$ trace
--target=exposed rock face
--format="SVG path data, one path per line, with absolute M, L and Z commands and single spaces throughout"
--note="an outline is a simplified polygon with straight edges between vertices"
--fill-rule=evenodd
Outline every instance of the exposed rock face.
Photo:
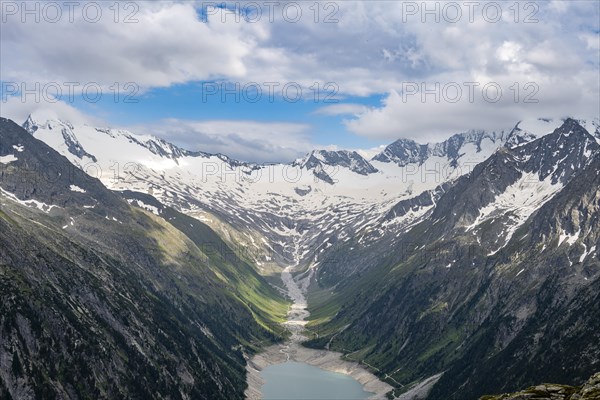
M 335 183 L 326 171 L 332 172 L 334 168 L 344 167 L 360 175 L 367 175 L 378 172 L 376 168 L 355 151 L 349 151 L 343 150 L 337 151 L 315 150 L 302 159 L 298 160 L 295 164 L 314 172 L 315 176 L 329 183 Z
M 373 157 L 373 160 L 388 163 L 394 163 L 400 166 L 405 166 L 412 163 L 421 164 L 430 157 L 445 157 L 455 164 L 465 150 L 465 146 L 470 144 L 474 146 L 476 152 L 481 152 L 483 139 L 489 139 L 490 142 L 497 144 L 497 147 L 504 145 L 510 147 L 526 143 L 534 139 L 534 135 L 519 128 L 518 125 L 510 131 L 490 132 L 479 130 L 472 130 L 467 132 L 456 134 L 441 143 L 419 144 L 411 139 L 400 139 L 387 146 L 382 152 Z
M 582 387 L 575 387 L 563 385 L 549 384 L 541 384 L 524 390 L 517 393 L 509 394 L 482 396 L 479 400 L 596 400 L 600 399 L 600 372 L 592 376 Z

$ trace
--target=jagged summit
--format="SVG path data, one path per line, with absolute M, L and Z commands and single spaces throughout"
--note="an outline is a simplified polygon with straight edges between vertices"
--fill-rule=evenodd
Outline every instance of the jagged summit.
M 400 139 L 387 146 L 385 150 L 373 157 L 373 161 L 396 164 L 402 167 L 412 163 L 423 164 L 428 158 L 437 157 L 449 160 L 456 164 L 461 157 L 481 153 L 489 155 L 497 148 L 505 145 L 520 144 L 533 140 L 536 136 L 529 132 L 519 129 L 518 125 L 511 130 L 494 131 L 472 130 L 456 134 L 443 142 L 435 143 L 421 144 L 409 139 Z
M 476 159 L 481 160 L 492 154 L 495 150 L 503 146 L 508 147 L 515 147 L 531 141 L 537 138 L 548 134 L 561 125 L 563 121 L 541 118 L 536 119 L 521 120 L 511 128 L 495 131 L 489 131 L 478 129 L 473 129 L 458 133 L 441 142 L 422 144 L 410 139 L 399 139 L 389 145 L 380 153 L 373 157 L 371 161 L 377 161 L 385 163 L 392 163 L 402 167 L 415 163 L 422 164 L 432 157 L 439 157 L 448 161 L 456 166 L 461 158 L 468 160 Z
M 368 175 L 381 171 L 373 162 L 392 163 L 402 167 L 412 164 L 422 164 L 431 157 L 438 157 L 447 160 L 456 167 L 459 159 L 485 158 L 500 146 L 513 147 L 518 146 L 551 132 L 558 127 L 560 121 L 543 119 L 520 121 L 511 129 L 496 131 L 470 130 L 456 134 L 439 143 L 420 144 L 413 140 L 401 138 L 388 145 L 382 152 L 367 160 L 355 151 L 347 150 L 314 150 L 290 165 L 321 171 L 330 167 L 342 167 L 361 175 Z M 187 157 L 218 158 L 232 167 L 244 166 L 253 169 L 261 168 L 261 164 L 237 161 L 222 154 L 213 154 L 201 151 L 189 151 L 156 136 L 136 133 L 127 130 L 79 125 L 43 114 L 31 114 L 22 125 L 26 130 L 35 136 L 39 129 L 44 131 L 43 140 L 54 147 L 63 144 L 72 154 L 81 159 L 86 157 L 96 163 L 98 157 L 86 148 L 87 142 L 96 147 L 105 141 L 100 134 L 105 135 L 115 140 L 107 144 L 114 150 L 131 147 L 127 144 L 135 144 L 151 153 L 164 159 L 173 161 L 177 164 L 180 159 Z M 600 123 L 598 118 L 589 118 L 581 121 L 583 126 L 600 141 Z
M 64 144 L 70 153 L 81 159 L 87 157 L 96 163 L 97 159 L 93 152 L 102 151 L 101 145 L 104 141 L 111 146 L 113 151 L 118 151 L 131 144 L 138 145 L 132 147 L 141 147 L 158 156 L 173 160 L 188 156 L 208 157 L 208 153 L 198 152 L 192 152 L 181 148 L 153 135 L 136 134 L 127 130 L 108 128 L 91 127 L 87 125 L 75 126 L 69 122 L 56 119 L 50 119 L 40 118 L 34 115 L 30 115 L 22 125 L 28 132 L 37 137 L 43 133 L 44 137 L 40 139 L 47 141 L 57 141 L 64 140 Z M 88 142 L 90 151 L 84 149 L 82 142 Z M 113 140 L 105 140 L 104 135 Z
M 341 150 L 334 151 L 324 150 L 314 150 L 306 156 L 296 161 L 293 165 L 297 165 L 306 169 L 318 171 L 323 171 L 328 167 L 343 167 L 348 169 L 351 171 L 361 175 L 367 175 L 378 172 L 376 168 L 359 154 L 355 151 Z

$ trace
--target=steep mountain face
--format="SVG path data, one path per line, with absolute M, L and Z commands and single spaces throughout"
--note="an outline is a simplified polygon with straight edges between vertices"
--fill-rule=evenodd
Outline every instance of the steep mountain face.
M 439 227 L 448 230 L 463 226 L 469 232 L 486 223 L 499 226 L 495 233 L 504 237 L 508 241 L 516 229 L 536 210 L 558 192 L 575 176 L 587 167 L 600 147 L 589 133 L 573 120 L 569 119 L 559 129 L 531 143 L 511 149 L 502 149 L 487 160 L 476 167 L 470 176 L 458 180 L 451 190 L 439 202 L 432 216 L 433 221 L 444 221 Z
M 503 148 L 447 187 L 440 187 L 437 198 L 431 197 L 431 209 L 419 223 L 376 239 L 383 229 L 374 228 L 367 236 L 336 247 L 328 254 L 336 259 L 328 263 L 326 256 L 316 276 L 310 307 L 314 320 L 310 328 L 319 331 L 319 337 L 307 344 L 318 347 L 325 346 L 346 353 L 349 359 L 361 360 L 402 393 L 427 380 L 430 399 L 475 399 L 484 394 L 514 390 L 543 381 L 579 384 L 600 368 L 598 308 L 600 278 L 600 147 L 594 137 L 570 118 L 551 134 L 511 149 Z M 392 218 L 411 209 L 412 204 L 404 204 L 387 216 Z M 381 252 L 366 268 L 361 268 L 369 254 Z M 372 244 L 361 246 L 368 238 Z M 333 297 L 321 295 L 333 291 Z M 356 272 L 344 275 L 343 270 Z
M 443 392 L 450 379 L 462 379 L 469 370 L 473 376 L 463 393 L 479 395 L 482 387 L 498 392 L 510 390 L 542 381 L 579 384 L 600 368 L 600 353 L 597 347 L 600 336 L 598 298 L 600 261 L 596 248 L 600 248 L 600 196 L 599 185 L 600 157 L 596 151 L 592 162 L 567 184 L 563 190 L 545 204 L 517 233 L 520 239 L 513 240 L 497 256 L 495 268 L 502 283 L 508 286 L 499 292 L 498 317 L 485 321 L 492 324 L 465 357 L 488 358 L 474 369 L 467 367 L 458 372 L 458 365 L 443 376 L 432 394 Z M 486 339 L 498 346 L 492 351 L 482 352 Z
M 386 147 L 384 151 L 373 157 L 373 160 L 387 163 L 392 162 L 397 164 L 402 167 L 412 163 L 422 163 L 427 156 L 428 145 L 420 145 L 412 140 L 404 139 L 399 139 Z
M 493 240 L 495 246 L 499 247 L 512 236 L 512 231 L 538 207 L 546 201 L 561 188 L 562 182 L 570 178 L 575 168 L 583 168 L 578 159 L 589 159 L 590 153 L 598 149 L 597 142 L 577 124 L 576 133 L 569 140 L 567 131 L 563 141 L 558 133 L 543 136 L 539 141 L 520 145 L 510 150 L 503 146 L 488 159 L 479 163 L 471 162 L 470 166 L 474 171 L 468 176 L 477 177 L 477 181 L 462 179 L 443 181 L 439 186 L 398 202 L 383 216 L 365 229 L 356 233 L 346 246 L 338 246 L 342 250 L 332 249 L 322 260 L 329 265 L 325 268 L 320 268 L 316 275 L 324 286 L 340 284 L 350 271 L 359 272 L 384 261 L 388 256 L 388 249 L 401 244 L 402 236 L 412 227 L 424 220 L 436 222 L 443 219 L 450 231 L 458 223 L 470 225 L 469 229 L 478 229 L 477 225 L 485 221 L 492 222 L 497 225 L 497 230 L 506 229 L 506 233 L 495 231 L 493 235 L 485 236 L 484 240 Z M 524 202 L 515 213 L 510 214 L 507 221 L 496 216 L 506 207 L 514 207 L 516 199 Z M 557 140 L 562 140 L 562 147 L 548 155 Z M 518 124 L 505 138 L 512 139 L 519 128 Z M 430 239 L 434 240 L 443 233 L 435 230 Z M 510 186 L 510 190 L 493 202 L 497 194 L 502 193 Z M 447 190 L 454 185 L 458 186 L 451 193 L 444 196 Z M 350 254 L 353 260 L 360 262 L 349 261 L 344 254 Z M 436 146 L 441 149 L 450 148 L 447 144 Z M 540 175 L 535 177 L 533 171 L 540 170 Z M 575 143 L 579 138 L 586 138 L 580 143 Z M 485 139 L 478 135 L 473 135 L 479 140 Z M 526 137 L 520 130 L 519 137 Z M 430 161 L 424 161 L 427 169 Z M 480 171 L 486 171 L 486 175 L 481 175 Z M 448 215 L 449 208 L 455 210 Z
M 206 225 L 146 197 L 134 207 L 14 123 L 3 118 L 0 122 L 0 397 L 4 399 L 146 398 L 195 399 L 242 399 L 245 388 L 245 357 L 263 345 L 280 338 L 272 328 L 285 314 L 287 304 L 276 291 Z

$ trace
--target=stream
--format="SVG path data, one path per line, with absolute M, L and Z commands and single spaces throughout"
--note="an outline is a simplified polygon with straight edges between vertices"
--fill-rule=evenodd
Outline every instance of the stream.
M 287 316 L 287 321 L 283 324 L 291 333 L 289 340 L 280 347 L 279 352 L 285 357 L 284 362 L 268 366 L 259 373 L 265 382 L 261 389 L 262 395 L 265 400 L 301 399 L 306 400 L 312 399 L 327 400 L 342 399 L 346 400 L 353 399 L 360 400 L 367 399 L 375 393 L 365 391 L 359 382 L 347 374 L 322 369 L 302 361 L 308 350 L 301 346 L 301 342 L 307 339 L 304 333 L 309 315 L 305 294 L 307 290 L 311 275 L 299 281 L 294 280 L 292 275 L 293 267 L 289 266 L 282 271 L 281 277 L 289 296 L 293 301 Z

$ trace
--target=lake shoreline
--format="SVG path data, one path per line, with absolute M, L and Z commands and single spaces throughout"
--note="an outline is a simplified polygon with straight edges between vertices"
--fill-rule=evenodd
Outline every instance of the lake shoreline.
M 325 370 L 350 376 L 359 382 L 365 391 L 373 393 L 368 400 L 380 400 L 387 399 L 385 395 L 394 388 L 381 380 L 358 363 L 341 359 L 342 353 L 306 348 L 301 345 L 288 342 L 284 344 L 271 346 L 248 360 L 246 369 L 248 386 L 245 395 L 247 400 L 262 400 L 261 388 L 265 384 L 260 371 L 269 366 L 284 363 L 288 361 L 302 362 Z M 289 361 L 286 354 L 290 355 Z
M 283 324 L 291 333 L 290 339 L 283 343 L 267 347 L 261 352 L 248 359 L 246 368 L 248 387 L 245 393 L 246 400 L 262 400 L 261 388 L 265 383 L 260 373 L 266 367 L 291 361 L 305 363 L 325 370 L 350 376 L 360 383 L 365 391 L 373 394 L 368 400 L 382 400 L 387 399 L 385 395 L 394 388 L 382 381 L 358 363 L 341 359 L 342 353 L 321 349 L 313 349 L 305 347 L 301 344 L 306 338 L 303 334 L 308 314 L 305 294 L 311 277 L 310 273 L 304 280 L 297 282 L 292 278 L 292 267 L 287 267 L 282 273 L 281 277 L 293 302 L 288 315 L 288 320 Z

